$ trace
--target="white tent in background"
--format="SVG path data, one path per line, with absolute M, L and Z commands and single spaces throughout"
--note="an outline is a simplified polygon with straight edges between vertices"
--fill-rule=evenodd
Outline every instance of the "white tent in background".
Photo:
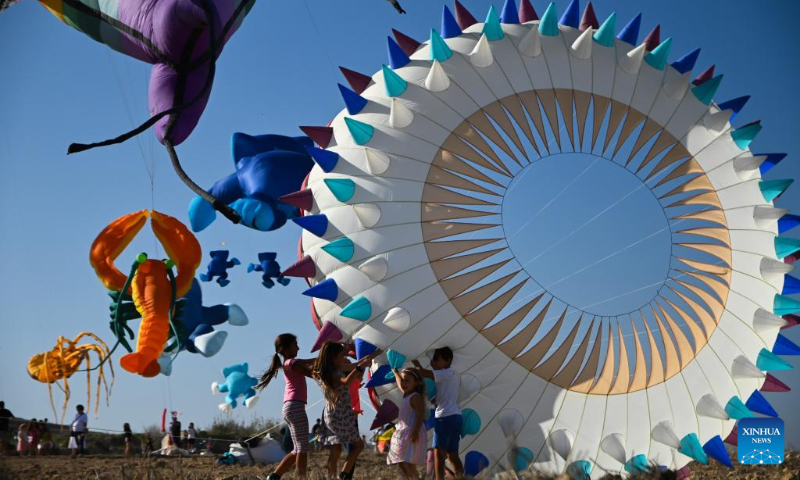
M 243 465 L 261 464 L 275 463 L 280 462 L 286 453 L 277 441 L 265 436 L 260 441 L 256 446 L 249 449 L 249 454 L 247 448 L 238 443 L 231 444 L 228 452 L 236 458 L 236 463 Z

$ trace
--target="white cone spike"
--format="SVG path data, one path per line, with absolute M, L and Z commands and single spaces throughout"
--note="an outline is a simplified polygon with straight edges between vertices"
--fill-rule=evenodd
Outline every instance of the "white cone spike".
M 409 313 L 406 309 L 399 307 L 394 307 L 388 311 L 386 316 L 382 322 L 386 327 L 395 332 L 405 332 L 410 326 L 410 317 Z
M 668 421 L 662 421 L 653 428 L 651 432 L 651 439 L 675 449 L 680 449 L 681 445 L 680 439 L 679 439 L 674 430 L 672 423 Z
M 353 210 L 361 225 L 366 228 L 370 228 L 376 225 L 380 219 L 381 215 L 380 207 L 376 204 L 357 204 L 352 206 Z
M 735 378 L 764 378 L 765 374 L 754 364 L 749 359 L 743 355 L 739 355 L 734 360 L 732 368 L 732 376 Z
M 470 61 L 475 67 L 484 68 L 494 64 L 494 58 L 486 34 L 483 34 L 472 51 L 469 56 Z
M 691 77 L 691 72 L 684 73 L 684 74 L 677 76 L 664 84 L 663 88 L 667 96 L 668 96 L 674 100 L 681 100 L 685 96 L 689 89 Z
M 530 57 L 538 57 L 542 52 L 541 42 L 537 26 L 533 25 L 532 27 L 522 40 L 518 47 L 520 52 L 524 55 Z
M 447 90 L 450 85 L 450 80 L 440 63 L 436 60 L 434 60 L 430 70 L 425 80 L 425 88 L 432 92 L 441 92 Z
M 619 433 L 613 433 L 602 439 L 600 446 L 601 450 L 617 461 L 621 464 L 625 464 L 627 458 L 625 444 L 625 437 Z
M 621 69 L 627 73 L 634 75 L 638 74 L 639 71 L 646 53 L 646 44 L 642 44 L 628 52 L 627 54 L 619 58 L 618 62 Z
M 713 394 L 707 394 L 700 399 L 696 407 L 697 414 L 703 416 L 723 420 L 728 420 L 729 417 L 722 406 Z
M 548 443 L 559 456 L 566 460 L 568 457 L 574 441 L 574 436 L 570 431 L 563 429 L 553 431 L 548 439 Z
M 378 282 L 384 279 L 388 272 L 388 264 L 385 258 L 380 256 L 376 256 L 366 261 L 357 268 L 374 282 Z
M 591 28 L 587 28 L 573 43 L 570 50 L 574 57 L 585 60 L 590 58 L 592 54 L 592 45 L 594 42 L 592 37 L 593 31 Z
M 413 122 L 414 116 L 413 112 L 400 101 L 396 98 L 391 98 L 391 108 L 389 118 L 390 125 L 394 128 L 405 128 Z
M 367 171 L 372 175 L 377 176 L 386 172 L 390 165 L 390 158 L 385 153 L 367 148 L 365 151 L 365 162 Z
M 502 430 L 505 437 L 515 437 L 521 430 L 525 423 L 525 419 L 521 412 L 515 409 L 503 409 L 498 416 L 498 422 Z
M 745 155 L 736 158 L 733 160 L 734 170 L 741 179 L 748 180 L 752 178 L 759 171 L 759 167 L 767 157 L 763 155 L 757 156 Z
M 753 322 L 753 327 L 757 333 L 763 333 L 771 331 L 775 332 L 782 327 L 789 323 L 780 316 L 767 311 L 762 308 L 760 308 L 755 311 Z
M 759 228 L 772 228 L 778 220 L 790 211 L 787 209 L 777 208 L 769 206 L 757 206 L 754 208 L 753 215 L 754 221 Z M 784 262 L 778 262 L 782 264 Z
M 709 129 L 718 134 L 722 132 L 726 127 L 733 113 L 734 113 L 732 109 L 728 109 L 723 111 L 719 111 L 712 113 L 709 111 L 703 118 L 703 124 Z
M 459 403 L 464 404 L 470 399 L 481 389 L 481 385 L 478 379 L 474 376 L 470 374 L 462 374 L 460 380 L 459 395 L 458 397 Z

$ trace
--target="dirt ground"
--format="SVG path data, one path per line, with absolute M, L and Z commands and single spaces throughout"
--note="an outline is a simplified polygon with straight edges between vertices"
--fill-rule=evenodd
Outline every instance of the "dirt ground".
M 118 456 L 90 456 L 72 459 L 67 456 L 35 457 L 31 458 L 9 457 L 0 457 L 0 479 L 25 479 L 150 480 L 172 479 L 245 480 L 265 479 L 272 466 L 249 467 L 216 465 L 214 457 L 152 458 L 126 458 Z M 788 453 L 784 464 L 777 466 L 744 466 L 736 464 L 735 470 L 729 470 L 718 464 L 706 466 L 691 464 L 692 479 L 703 480 L 731 479 L 742 480 L 800 480 L 800 453 Z M 397 469 L 385 465 L 385 456 L 366 451 L 360 459 L 355 474 L 355 480 L 387 480 L 399 478 Z M 312 454 L 310 461 L 310 480 L 325 480 L 323 464 L 326 458 L 325 454 Z M 648 476 L 643 478 L 675 478 L 673 472 L 656 476 Z M 528 475 L 519 475 L 526 479 L 547 478 Z M 501 475 L 512 480 L 514 475 Z

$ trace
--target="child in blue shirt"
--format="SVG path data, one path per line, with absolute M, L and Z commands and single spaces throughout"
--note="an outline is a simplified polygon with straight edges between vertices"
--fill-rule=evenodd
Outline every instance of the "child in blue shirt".
M 460 385 L 460 377 L 451 367 L 453 359 L 453 351 L 448 347 L 443 347 L 435 350 L 430 365 L 433 370 L 424 369 L 416 359 L 412 362 L 424 377 L 433 379 L 436 384 L 436 402 L 433 445 L 435 452 L 435 464 L 436 480 L 445 480 L 445 459 L 449 460 L 454 469 L 455 478 L 460 478 L 464 476 L 464 470 L 463 465 L 458 455 L 460 438 L 463 420 L 458 400 Z

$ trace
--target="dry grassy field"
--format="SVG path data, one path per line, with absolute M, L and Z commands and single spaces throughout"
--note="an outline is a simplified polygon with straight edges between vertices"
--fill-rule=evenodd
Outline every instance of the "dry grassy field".
M 118 456 L 103 456 L 98 455 L 74 459 L 64 456 L 24 458 L 16 457 L 0 457 L 0 479 L 28 479 L 147 480 L 178 479 L 249 480 L 264 479 L 271 470 L 270 466 L 249 467 L 216 465 L 213 457 L 153 458 L 126 458 Z M 747 480 L 800 480 L 800 453 L 789 453 L 784 464 L 777 466 L 744 466 L 737 464 L 734 470 L 729 470 L 717 464 L 706 466 L 691 464 L 692 478 L 700 480 L 734 479 Z M 355 475 L 356 480 L 385 480 L 398 478 L 396 469 L 385 466 L 385 456 L 366 451 L 360 459 Z M 326 456 L 315 453 L 310 460 L 310 480 L 324 480 L 323 467 Z M 673 472 L 665 472 L 658 475 L 645 476 L 640 478 L 676 478 Z M 552 478 L 526 473 L 519 476 L 529 480 Z M 515 477 L 510 474 L 501 476 L 511 479 Z M 614 475 L 607 478 L 619 478 Z

